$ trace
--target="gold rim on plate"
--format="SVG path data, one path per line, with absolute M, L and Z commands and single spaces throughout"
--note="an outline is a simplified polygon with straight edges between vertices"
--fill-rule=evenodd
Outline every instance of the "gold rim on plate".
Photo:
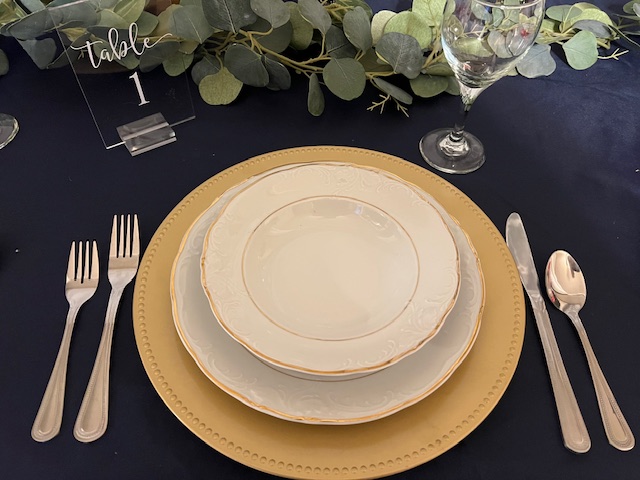
M 502 236 L 485 214 L 467 197 L 449 183 L 424 169 L 392 155 L 356 148 L 324 146 L 295 148 L 261 155 L 229 168 L 200 185 L 181 201 L 165 219 L 152 238 L 141 262 L 134 293 L 133 320 L 137 346 L 145 369 L 155 389 L 173 414 L 197 436 L 217 451 L 249 467 L 283 477 L 306 479 L 336 478 L 347 479 L 377 478 L 404 471 L 426 462 L 449 450 L 474 430 L 488 416 L 504 393 L 514 373 L 522 347 L 525 322 L 524 299 L 515 265 Z M 251 409 L 216 387 L 200 370 L 184 347 L 174 327 L 169 290 L 171 268 L 184 234 L 202 211 L 226 190 L 252 176 L 282 165 L 315 161 L 343 161 L 380 168 L 396 175 L 428 192 L 456 219 L 471 238 L 482 264 L 486 288 L 485 308 L 478 338 L 467 358 L 446 383 L 424 400 L 389 417 L 363 424 L 338 426 L 312 425 L 285 421 Z

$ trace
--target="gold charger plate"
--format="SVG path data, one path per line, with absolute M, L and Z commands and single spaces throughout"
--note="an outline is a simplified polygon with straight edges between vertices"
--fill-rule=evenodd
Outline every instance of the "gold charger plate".
M 136 341 L 144 367 L 154 387 L 167 406 L 185 426 L 214 449 L 247 466 L 272 474 L 290 478 L 309 479 L 335 478 L 348 479 L 378 478 L 404 471 L 426 462 L 449 450 L 469 434 L 488 416 L 505 391 L 514 373 L 523 343 L 525 318 L 523 293 L 512 257 L 500 233 L 484 213 L 465 195 L 443 179 L 409 162 L 387 154 L 355 148 L 326 146 L 296 148 L 264 154 L 229 168 L 200 185 L 179 203 L 162 223 L 151 240 L 141 262 L 134 293 L 133 318 Z M 337 426 L 309 425 L 281 420 L 249 408 L 216 387 L 200 370 L 184 347 L 174 327 L 169 290 L 171 268 L 184 234 L 201 213 L 226 190 L 251 176 L 282 165 L 314 161 L 337 161 L 371 166 L 386 170 L 422 188 L 440 202 L 470 236 L 482 264 L 486 288 L 485 308 L 478 338 L 468 357 L 447 382 L 430 396 L 413 406 L 386 418 L 364 424 Z

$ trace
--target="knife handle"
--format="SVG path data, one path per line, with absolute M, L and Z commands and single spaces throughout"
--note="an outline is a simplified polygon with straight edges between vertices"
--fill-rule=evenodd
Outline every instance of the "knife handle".
M 555 338 L 549 317 L 543 298 L 530 298 L 541 340 L 550 376 L 554 397 L 556 402 L 562 434 L 566 448 L 577 453 L 585 453 L 590 449 L 591 443 L 589 435 L 570 382 Z

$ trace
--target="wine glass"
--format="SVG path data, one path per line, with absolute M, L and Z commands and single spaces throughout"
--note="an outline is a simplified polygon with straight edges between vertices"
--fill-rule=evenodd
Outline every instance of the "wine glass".
M 459 84 L 463 105 L 463 112 L 460 119 L 453 128 L 438 129 L 426 134 L 420 141 L 420 151 L 427 163 L 440 171 L 457 174 L 469 173 L 479 168 L 485 161 L 484 148 L 478 138 L 464 131 L 464 125 L 471 106 L 481 92 L 496 81 L 509 73 L 534 43 L 544 16 L 544 0 L 447 0 L 441 30 L 442 48 Z
M 0 150 L 5 146 L 14 138 L 17 133 L 19 128 L 17 120 L 12 116 L 4 113 L 0 113 Z

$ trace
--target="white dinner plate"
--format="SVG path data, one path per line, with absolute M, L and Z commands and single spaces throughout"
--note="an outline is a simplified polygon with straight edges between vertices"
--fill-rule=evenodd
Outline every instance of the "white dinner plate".
M 385 368 L 419 349 L 437 333 L 454 304 L 459 288 L 459 257 L 453 236 L 438 210 L 412 187 L 381 171 L 347 164 L 305 164 L 269 173 L 239 191 L 213 220 L 204 242 L 202 258 L 202 283 L 215 316 L 226 331 L 254 354 L 278 367 L 317 375 L 348 375 L 368 373 Z
M 176 328 L 184 345 L 204 374 L 221 389 L 252 408 L 280 418 L 311 424 L 339 424 L 362 423 L 387 416 L 411 405 L 426 397 L 446 381 L 468 354 L 478 333 L 484 301 L 484 285 L 479 261 L 466 234 L 438 203 L 432 200 L 454 235 L 460 254 L 461 283 L 457 300 L 447 320 L 436 336 L 423 348 L 386 369 L 354 379 L 333 381 L 320 381 L 287 374 L 260 360 L 228 335 L 216 320 L 200 284 L 200 262 L 204 239 L 210 225 L 226 204 L 242 186 L 229 190 L 196 220 L 184 237 L 172 269 L 171 280 L 172 311 Z

